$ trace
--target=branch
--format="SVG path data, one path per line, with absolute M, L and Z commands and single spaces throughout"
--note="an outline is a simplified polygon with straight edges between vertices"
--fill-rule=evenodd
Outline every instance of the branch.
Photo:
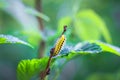
M 38 56 L 39 58 L 43 57 L 45 49 L 45 41 L 43 40 L 41 40 L 39 44 Z M 42 0 L 36 0 L 35 2 L 36 10 L 39 10 L 37 11 L 42 12 Z M 43 22 L 41 18 L 39 17 L 37 17 L 39 25 L 39 28 L 42 33 L 44 30 Z
M 54 52 L 54 48 L 53 47 L 50 51 L 50 55 L 46 68 L 44 72 L 43 70 L 43 73 L 41 75 L 41 80 L 44 80 L 47 74 L 48 75 L 50 72 L 50 63 L 51 63 Z

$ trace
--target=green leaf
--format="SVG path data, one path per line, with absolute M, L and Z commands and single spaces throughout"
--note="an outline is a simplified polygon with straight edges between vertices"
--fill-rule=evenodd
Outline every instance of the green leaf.
M 77 44 L 76 46 L 68 49 L 67 47 L 67 49 L 65 48 L 62 50 L 59 57 L 64 57 L 64 56 L 69 59 L 70 59 L 77 55 L 93 54 L 104 53 L 106 52 L 118 55 L 119 57 L 120 55 L 120 48 L 113 46 L 109 44 L 98 41 L 89 41 L 91 42 L 86 42 Z
M 0 44 L 22 44 L 27 46 L 32 47 L 31 45 L 15 37 L 10 35 L 6 35 L 0 34 Z
M 22 31 L 21 34 L 22 35 L 26 37 L 28 42 L 33 46 L 36 47 L 41 40 L 42 38 L 42 34 L 39 32 L 33 29 L 33 31 L 31 30 L 32 31 L 28 30 L 30 31 L 26 30 Z
M 17 71 L 17 76 L 18 80 L 29 80 L 34 76 L 38 74 L 36 73 L 41 73 L 46 67 L 47 61 L 48 63 L 48 57 L 44 58 L 38 59 L 27 60 L 23 60 L 18 64 Z
M 109 44 L 98 41 L 94 42 L 90 42 L 92 43 L 95 43 L 101 47 L 102 48 L 102 52 L 109 52 L 117 55 L 120 56 L 120 48 Z
M 107 28 L 104 22 L 99 15 L 98 15 L 92 10 L 85 10 L 78 12 L 75 19 L 74 23 L 75 29 L 75 31 L 79 38 L 83 40 L 98 40 L 101 38 L 101 34 L 107 42 L 111 43 L 112 41 L 108 30 L 107 29 Z
M 44 14 L 39 12 L 36 10 L 32 8 L 26 8 L 26 10 L 25 8 L 26 12 L 35 16 L 37 16 L 41 18 L 46 21 L 49 21 L 50 20 L 49 17 Z

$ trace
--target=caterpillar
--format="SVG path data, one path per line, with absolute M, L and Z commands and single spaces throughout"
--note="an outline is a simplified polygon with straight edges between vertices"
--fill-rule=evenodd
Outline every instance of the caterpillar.
M 54 56 L 58 55 L 64 44 L 66 39 L 65 35 L 61 35 L 61 36 L 57 41 L 55 45 L 54 50 L 53 56 Z

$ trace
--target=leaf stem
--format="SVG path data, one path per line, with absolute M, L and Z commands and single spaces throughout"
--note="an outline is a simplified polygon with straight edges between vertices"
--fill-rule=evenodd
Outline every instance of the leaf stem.
M 52 60 L 54 49 L 53 47 L 50 51 L 50 55 L 46 68 L 44 72 L 43 70 L 43 73 L 41 75 L 41 80 L 44 80 L 47 74 L 48 75 L 50 71 L 50 64 Z

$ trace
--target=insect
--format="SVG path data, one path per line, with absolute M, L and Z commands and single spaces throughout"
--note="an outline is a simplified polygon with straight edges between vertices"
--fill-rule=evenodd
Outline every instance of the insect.
M 60 51 L 65 43 L 66 38 L 64 34 L 66 31 L 67 26 L 65 24 L 64 29 L 61 36 L 57 41 L 54 48 L 53 55 L 54 56 L 56 56 Z
M 61 35 L 61 36 L 57 41 L 55 45 L 53 56 L 56 56 L 60 51 L 65 43 L 66 38 L 64 34 Z

